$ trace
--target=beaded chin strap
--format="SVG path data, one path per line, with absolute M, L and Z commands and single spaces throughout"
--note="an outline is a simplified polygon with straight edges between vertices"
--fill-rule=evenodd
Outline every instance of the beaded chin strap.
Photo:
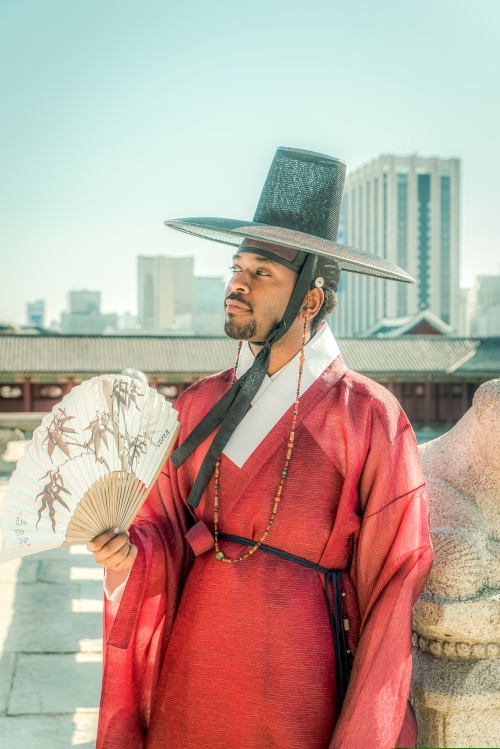
M 266 528 L 260 539 L 244 554 L 236 558 L 227 557 L 219 548 L 218 542 L 219 496 L 220 458 L 216 461 L 215 474 L 214 521 L 214 534 L 216 558 L 220 561 L 231 563 L 243 561 L 253 554 L 264 542 L 270 531 L 279 508 L 282 492 L 294 446 L 295 430 L 298 412 L 305 356 L 305 347 L 307 340 L 307 328 L 309 320 L 309 295 L 308 293 L 303 329 L 303 335 L 299 360 L 299 371 L 296 395 L 294 406 L 291 429 L 288 441 L 288 446 L 286 458 L 283 468 L 279 485 L 274 500 L 273 508 Z M 240 340 L 233 375 L 232 385 L 236 382 L 236 375 L 241 353 L 242 342 Z

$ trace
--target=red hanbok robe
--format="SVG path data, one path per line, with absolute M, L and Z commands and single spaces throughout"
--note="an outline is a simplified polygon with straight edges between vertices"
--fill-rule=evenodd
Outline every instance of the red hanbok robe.
M 105 600 L 105 656 L 97 749 L 121 749 L 378 749 L 416 745 L 416 724 L 407 702 L 411 672 L 411 609 L 428 576 L 432 555 L 428 530 L 426 494 L 414 434 L 397 401 L 385 388 L 347 369 L 339 355 L 301 396 L 295 445 L 278 514 L 266 543 L 329 568 L 344 568 L 345 616 L 350 619 L 349 644 L 355 658 L 348 691 L 341 713 L 335 678 L 335 653 L 321 573 L 259 551 L 242 563 L 228 564 L 217 560 L 213 549 L 195 556 L 185 534 L 199 553 L 208 537 L 200 520 L 213 532 L 214 485 L 209 484 L 196 511 L 185 502 L 212 436 L 178 470 L 168 461 L 130 533 L 139 551 L 120 604 Z M 266 527 L 280 478 L 291 421 L 291 406 L 240 467 L 223 454 L 221 458 L 219 527 L 222 532 L 258 540 Z M 232 371 L 226 371 L 193 385 L 178 401 L 182 441 L 231 385 Z M 239 556 L 243 547 L 221 540 L 221 546 L 229 556 Z

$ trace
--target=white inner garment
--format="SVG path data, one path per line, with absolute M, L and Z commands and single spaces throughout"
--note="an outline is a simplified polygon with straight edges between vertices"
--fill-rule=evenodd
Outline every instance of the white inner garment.
M 223 452 L 234 464 L 241 468 L 267 435 L 295 401 L 298 377 L 300 350 L 293 359 L 271 377 L 266 375 L 260 388 L 252 401 L 251 407 L 233 433 Z M 301 396 L 306 391 L 337 357 L 340 352 L 336 341 L 328 325 L 324 323 L 321 328 L 305 346 L 305 358 L 301 389 Z M 242 376 L 253 364 L 254 356 L 246 340 L 242 347 L 237 376 Z

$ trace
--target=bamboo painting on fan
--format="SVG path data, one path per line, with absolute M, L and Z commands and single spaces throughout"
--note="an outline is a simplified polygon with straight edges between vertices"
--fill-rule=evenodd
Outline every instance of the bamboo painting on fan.
M 179 427 L 177 413 L 163 396 L 146 384 L 125 376 L 105 375 L 90 380 L 75 388 L 43 419 L 15 470 L 0 513 L 0 562 L 20 556 L 63 545 L 87 542 L 110 527 L 128 528 L 146 497 L 175 441 Z

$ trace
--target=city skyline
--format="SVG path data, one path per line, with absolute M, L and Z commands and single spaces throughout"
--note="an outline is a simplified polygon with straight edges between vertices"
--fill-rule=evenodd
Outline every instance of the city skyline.
M 139 314 L 135 315 L 128 310 L 120 314 L 101 311 L 101 290 L 73 289 L 67 292 L 67 303 L 58 320 L 44 322 L 45 299 L 27 302 L 25 321 L 13 325 L 48 328 L 56 332 L 75 334 L 151 334 L 215 336 L 223 335 L 224 320 L 223 299 L 226 281 L 220 276 L 197 276 L 193 274 L 193 257 L 138 256 L 136 286 Z M 405 309 L 399 309 L 402 296 L 395 287 L 383 289 L 386 282 L 353 274 L 341 281 L 337 297 L 337 309 L 326 319 L 337 337 L 380 335 L 382 330 L 402 330 L 413 326 L 422 313 L 444 335 L 486 337 L 500 335 L 500 265 L 497 273 L 476 275 L 472 287 L 451 289 L 449 283 L 438 284 L 437 309 L 442 312 L 455 307 L 453 320 L 435 313 L 431 304 L 415 305 L 423 295 L 417 279 L 417 285 L 413 287 L 413 306 L 408 305 L 409 295 L 405 295 Z M 347 242 L 357 230 L 378 255 L 388 256 L 401 251 L 400 202 L 403 197 L 406 206 L 408 185 L 402 195 L 400 175 L 409 173 L 396 165 L 397 191 L 392 197 L 393 207 L 389 209 L 387 184 L 390 179 L 382 180 L 382 198 L 379 205 L 379 177 L 363 182 L 363 176 L 373 177 L 373 169 L 349 182 L 351 200 L 345 200 L 340 222 L 339 242 Z M 417 179 L 416 210 L 407 204 L 408 214 L 414 214 L 407 224 L 419 222 L 419 229 L 412 245 L 407 236 L 403 244 L 415 254 L 411 261 L 415 265 L 421 264 L 422 249 L 429 264 L 436 263 L 443 268 L 442 241 L 444 235 L 449 253 L 443 264 L 450 263 L 457 248 L 452 248 L 457 217 L 452 208 L 453 193 L 459 189 L 458 180 L 454 186 L 446 185 L 445 195 L 451 198 L 444 233 L 441 225 L 430 228 L 433 220 L 432 199 L 423 205 L 418 187 L 422 177 L 429 176 L 421 163 L 412 177 Z M 422 246 L 422 216 L 427 213 L 427 242 Z M 437 168 L 433 181 L 441 186 L 444 175 Z M 356 291 L 362 302 L 357 307 L 351 303 Z M 187 296 L 182 293 L 183 284 L 186 280 L 190 288 Z M 437 197 L 443 209 L 442 193 Z M 364 205 L 363 213 L 359 214 L 360 202 Z M 145 319 L 146 306 L 151 319 Z M 388 178 L 388 170 L 383 170 L 382 175 Z M 366 199 L 352 201 L 355 196 Z M 389 216 L 395 225 L 390 228 Z
M 445 159 L 438 156 L 428 157 L 416 153 L 406 156 L 389 153 L 380 155 L 357 168 L 349 170 L 347 174 L 344 198 L 347 207 L 346 195 L 352 192 L 352 184 L 359 179 L 359 175 L 370 174 L 374 164 L 385 162 L 397 163 L 412 162 L 438 162 L 457 163 L 458 179 L 460 170 L 460 159 L 456 157 Z M 157 255 L 149 254 L 144 257 L 165 257 L 173 259 L 186 260 L 190 258 L 193 262 L 193 270 L 198 266 L 207 267 L 206 263 L 200 262 L 199 251 L 200 240 L 185 235 L 177 236 L 173 239 L 181 245 L 186 245 L 191 249 L 187 255 L 185 251 L 177 254 L 174 247 L 169 247 L 168 251 L 170 254 L 161 253 Z M 222 272 L 207 273 L 193 272 L 194 276 L 211 276 L 215 278 L 225 277 L 229 280 L 229 272 L 224 273 L 230 260 L 231 254 L 230 248 L 224 245 L 218 245 L 211 242 L 209 246 L 214 251 L 214 255 L 219 256 L 225 252 L 228 261 L 219 258 L 215 264 Z M 463 258 L 464 250 L 460 239 L 462 234 L 461 227 L 462 220 L 461 211 L 462 195 L 458 194 L 455 200 L 454 212 L 459 215 L 455 229 L 457 250 L 459 254 L 453 259 L 463 266 Z M 378 253 L 375 249 L 366 244 L 367 236 L 363 242 L 361 233 L 358 242 L 355 230 L 351 229 L 349 235 L 343 236 L 344 216 L 342 216 L 338 241 L 357 246 L 368 251 Z M 116 311 L 119 316 L 130 314 L 141 317 L 140 303 L 138 298 L 134 296 L 134 303 L 127 302 L 118 306 L 118 310 L 105 307 L 105 314 L 112 314 Z M 56 320 L 57 316 L 64 313 L 66 309 L 61 309 L 59 313 L 54 313 L 54 307 L 45 300 L 46 306 L 50 309 L 45 314 L 47 324 Z M 478 275 L 495 275 L 495 270 L 481 274 L 477 272 L 468 279 L 468 286 L 459 283 L 459 289 L 465 289 L 472 288 Z M 26 315 L 23 315 L 23 320 L 1 317 L 2 302 L 0 297 L 0 322 L 11 322 L 15 324 L 24 324 Z M 354 275 L 346 272 L 342 275 L 351 277 L 351 281 L 345 285 L 352 287 L 359 279 L 352 278 Z M 452 267 L 455 278 L 463 274 L 458 267 Z M 404 267 L 405 263 L 401 263 L 401 258 L 395 257 L 391 261 Z M 27 297 L 24 301 L 25 310 L 32 301 Z M 415 268 L 405 267 L 409 272 L 415 275 Z M 142 254 L 138 254 L 135 259 L 140 259 Z M 458 310 L 458 296 L 455 303 Z M 455 315 L 455 319 L 458 320 L 458 311 Z M 500 249 L 497 258 L 500 260 Z M 198 252 L 195 251 L 198 245 Z M 37 296 L 36 292 L 33 296 Z
M 376 322 L 385 317 L 402 317 L 427 308 L 456 330 L 462 328 L 460 307 L 464 298 L 462 292 L 472 291 L 479 277 L 496 277 L 497 273 L 475 274 L 469 287 L 459 286 L 461 206 L 460 159 L 385 154 L 348 173 L 346 181 L 338 241 L 384 256 L 402 267 L 416 278 L 416 286 L 408 288 L 385 283 L 385 291 L 376 280 L 345 272 L 339 292 L 349 292 L 351 311 L 346 322 L 346 294 L 340 294 L 333 329 L 338 336 L 365 333 Z M 117 313 L 117 329 L 125 327 L 119 320 L 132 316 L 137 318 L 140 327 L 147 329 L 151 326 L 140 322 L 145 316 L 141 308 L 146 297 L 141 282 L 141 260 L 155 271 L 148 276 L 152 295 L 147 304 L 164 307 L 163 316 L 171 317 L 169 325 L 155 321 L 153 329 L 189 329 L 189 325 L 174 320 L 174 308 L 182 303 L 177 297 L 185 271 L 175 279 L 171 278 L 166 285 L 159 280 L 162 274 L 171 274 L 174 267 L 185 267 L 189 275 L 201 279 L 200 273 L 195 275 L 196 255 L 137 255 L 136 304 L 131 304 Z M 46 300 L 27 301 L 24 320 L 0 320 L 14 324 L 37 323 L 31 316 L 32 308 L 39 315 L 38 305 L 43 304 L 44 318 Z M 422 232 L 429 234 L 425 241 L 425 291 L 421 282 Z M 404 202 L 405 210 L 404 252 L 401 247 L 401 207 Z M 228 274 L 203 276 L 205 280 L 223 281 L 230 279 Z M 70 307 L 69 302 L 60 312 L 61 324 Z M 361 299 L 360 311 L 355 309 L 354 298 Z M 50 321 L 51 326 L 59 326 L 56 314 Z M 442 241 L 448 242 L 447 252 L 443 256 Z M 447 211 L 446 226 L 442 222 L 443 211 Z M 175 294 L 168 300 L 167 287 Z M 108 309 L 103 314 L 112 315 L 116 312 Z M 448 310 L 441 300 L 447 298 Z M 358 321 L 366 316 L 365 325 Z M 163 271 L 161 260 L 167 263 Z M 160 299 L 159 288 L 164 290 Z
M 328 0 L 312 0 L 308 5 L 255 2 L 249 14 L 245 6 L 218 0 L 214 3 L 165 4 L 157 0 L 140 7 L 129 0 L 79 3 L 25 1 L 3 4 L 0 13 L 0 83 L 5 113 L 1 123 L 0 221 L 3 289 L 0 299 L 0 319 L 23 319 L 25 302 L 42 297 L 48 300 L 46 315 L 50 321 L 63 307 L 66 290 L 80 286 L 103 290 L 103 312 L 135 309 L 133 260 L 137 254 L 194 255 L 196 275 L 223 275 L 230 263 L 230 250 L 223 246 L 173 234 L 163 227 L 163 220 L 174 216 L 207 215 L 251 218 L 277 145 L 312 149 L 345 159 L 350 172 L 383 153 L 460 158 L 463 166 L 462 285 L 471 286 L 475 275 L 497 272 L 499 253 L 496 207 L 500 199 L 499 105 L 490 85 L 498 74 L 500 54 L 495 33 L 500 19 L 500 5 L 490 0 L 479 0 L 472 14 L 466 1 L 423 0 L 418 5 L 360 0 L 349 4 Z M 258 41 L 259 54 L 246 54 Z M 250 109 L 250 101 L 258 105 L 258 114 Z
M 224 314 L 223 303 L 226 284 L 224 278 L 217 276 L 197 276 L 193 274 L 194 257 L 150 256 L 139 255 L 136 259 L 136 281 L 137 315 L 127 310 L 123 313 L 102 312 L 102 290 L 90 289 L 70 289 L 67 293 L 67 301 L 59 317 L 49 321 L 45 320 L 45 300 L 27 301 L 25 320 L 13 324 L 31 328 L 45 328 L 55 333 L 93 335 L 110 334 L 138 334 L 223 335 L 224 327 Z

